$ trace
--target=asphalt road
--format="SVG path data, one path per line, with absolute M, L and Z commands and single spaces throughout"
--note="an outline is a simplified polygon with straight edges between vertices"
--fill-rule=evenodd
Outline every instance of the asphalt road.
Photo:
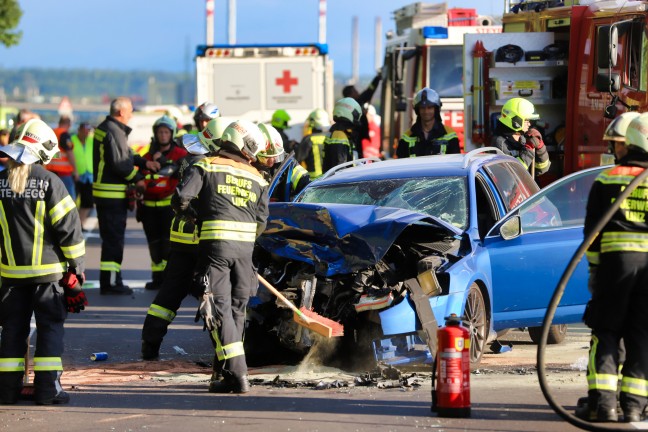
M 416 372 L 402 371 L 409 385 L 399 385 L 398 381 L 382 379 L 370 386 L 358 385 L 364 373 L 347 373 L 310 364 L 300 366 L 275 366 L 250 370 L 254 386 L 247 395 L 216 395 L 207 392 L 212 350 L 208 337 L 194 321 L 196 302 L 191 298 L 186 299 L 163 344 L 160 361 L 144 362 L 139 359 L 141 326 L 155 293 L 142 288 L 148 279 L 148 252 L 141 228 L 130 218 L 123 275 L 135 289 L 133 296 L 100 296 L 95 282 L 86 288 L 90 306 L 80 314 L 71 314 L 66 323 L 66 351 L 63 359 L 65 371 L 61 381 L 72 398 L 70 405 L 43 407 L 26 400 L 12 406 L 0 406 L 0 430 L 17 431 L 198 431 L 205 430 L 324 431 L 394 431 L 428 429 L 443 431 L 473 430 L 488 431 L 567 431 L 576 429 L 561 420 L 547 405 L 540 391 L 535 373 L 535 349 L 526 333 L 515 331 L 503 338 L 503 344 L 513 343 L 513 350 L 500 354 L 487 353 L 479 368 L 471 374 L 472 416 L 467 419 L 438 418 L 430 412 L 431 398 L 430 371 L 424 368 Z M 588 335 L 584 328 L 570 328 L 567 343 L 549 349 L 549 380 L 559 402 L 572 411 L 578 398 L 586 393 L 585 374 L 582 369 L 586 360 Z M 88 280 L 98 279 L 99 240 L 91 234 L 88 239 Z M 108 352 L 108 360 L 100 362 L 90 361 L 90 355 L 97 352 Z

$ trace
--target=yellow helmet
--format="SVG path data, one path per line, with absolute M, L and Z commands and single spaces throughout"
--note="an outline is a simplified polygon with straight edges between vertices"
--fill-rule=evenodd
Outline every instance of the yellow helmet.
M 525 120 L 534 120 L 539 118 L 539 115 L 534 112 L 535 108 L 533 104 L 525 99 L 517 97 L 510 99 L 503 105 L 499 121 L 509 128 L 515 131 L 522 131 Z
M 286 111 L 282 109 L 278 109 L 273 113 L 271 121 L 272 126 L 278 129 L 284 129 L 288 128 L 288 123 L 291 119 L 290 115 Z

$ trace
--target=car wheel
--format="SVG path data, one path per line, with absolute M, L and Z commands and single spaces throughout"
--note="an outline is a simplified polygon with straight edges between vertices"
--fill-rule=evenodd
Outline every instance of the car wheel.
M 550 328 L 547 340 L 547 344 L 559 344 L 563 342 L 566 336 L 567 332 L 567 326 L 565 323 L 560 325 L 552 325 Z M 528 330 L 531 339 L 535 344 L 539 344 L 542 334 L 542 327 L 529 327 Z
M 464 310 L 464 325 L 468 330 L 470 334 L 470 358 L 471 366 L 476 366 L 480 361 L 485 348 L 489 329 L 486 307 L 482 292 L 477 284 L 473 283 L 470 288 Z

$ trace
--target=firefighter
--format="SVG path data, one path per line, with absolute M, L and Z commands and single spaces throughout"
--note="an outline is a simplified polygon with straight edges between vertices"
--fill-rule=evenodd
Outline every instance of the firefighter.
M 75 157 L 73 150 L 73 145 L 69 131 L 71 124 L 71 119 L 68 115 L 63 115 L 59 118 L 58 127 L 54 129 L 59 143 L 59 151 L 50 163 L 46 167 L 46 169 L 55 173 L 60 177 L 73 200 L 76 200 L 75 179 L 76 164 Z
M 295 152 L 295 159 L 307 169 L 311 180 L 318 178 L 323 174 L 322 169 L 322 162 L 324 150 L 324 143 L 330 123 L 329 115 L 324 109 L 318 108 L 310 113 L 307 119 L 307 124 L 308 128 L 311 132 L 302 139 Z
M 268 184 L 257 170 L 249 164 L 256 161 L 256 154 L 267 145 L 265 138 L 255 123 L 240 120 L 231 124 L 224 130 L 221 140 L 221 148 L 215 157 L 208 157 L 196 163 L 193 169 L 188 171 L 173 196 L 172 205 L 178 214 L 183 215 L 194 205 L 197 220 L 201 223 L 198 264 L 199 277 L 193 294 L 202 298 L 199 312 L 216 343 L 216 356 L 222 364 L 222 380 L 211 380 L 208 391 L 216 393 L 246 393 L 250 389 L 243 345 L 243 335 L 246 305 L 251 294 L 258 286 L 252 260 L 252 256 L 255 240 L 265 227 L 268 211 Z
M 68 312 L 80 312 L 88 302 L 79 284 L 57 282 L 70 280 L 73 274 L 83 284 L 85 245 L 77 209 L 60 178 L 42 166 L 51 161 L 58 151 L 58 143 L 55 133 L 41 120 L 33 118 L 17 129 L 15 141 L 2 148 L 2 152 L 10 158 L 6 170 L 0 171 L 0 210 L 2 222 L 0 236 L 3 247 L 0 265 L 2 280 L 0 291 L 0 323 L 2 330 L 0 341 L 0 404 L 15 404 L 19 398 L 23 380 L 31 315 L 35 314 L 37 334 L 36 349 L 34 357 L 34 391 L 35 403 L 44 405 L 69 403 L 69 396 L 61 387 L 64 322 Z
M 171 197 L 178 182 L 176 174 L 179 160 L 187 155 L 187 151 L 178 145 L 173 139 L 176 135 L 176 122 L 171 118 L 165 115 L 155 121 L 153 128 L 153 137 L 149 152 L 143 157 L 147 160 L 159 162 L 161 170 L 157 173 L 144 170 L 146 186 L 142 199 L 138 203 L 138 220 L 142 222 L 148 245 L 151 259 L 152 281 L 145 283 L 145 289 L 158 289 L 162 282 L 169 252 L 169 232 L 174 214 L 170 206 Z
M 534 172 L 536 176 L 546 173 L 550 166 L 549 156 L 539 131 L 531 126 L 531 121 L 540 118 L 535 112 L 535 106 L 526 99 L 516 97 L 508 100 L 503 106 L 492 140 L 491 145 L 499 149 L 504 153 L 518 159 L 529 171 Z
M 636 422 L 641 420 L 648 396 L 648 322 L 645 312 L 645 306 L 648 302 L 648 230 L 646 198 L 648 194 L 648 182 L 644 182 L 625 200 L 588 249 L 587 256 L 590 267 L 594 272 L 593 277 L 592 296 L 587 306 L 583 320 L 592 330 L 587 378 L 588 384 L 588 419 L 606 422 L 617 421 L 617 391 L 619 368 L 619 341 L 623 339 L 626 351 L 626 357 L 622 367 L 619 401 L 624 415 L 623 422 Z M 635 177 L 648 167 L 648 113 L 643 113 L 628 124 L 625 136 L 625 148 L 619 152 L 619 164 L 602 172 L 594 182 L 588 200 L 584 229 L 585 236 L 589 235 L 611 204 Z
M 257 125 L 264 135 L 266 142 L 266 146 L 257 155 L 257 162 L 252 165 L 258 169 L 267 181 L 271 183 L 275 175 L 280 175 L 271 194 L 270 201 L 289 202 L 310 183 L 310 179 L 308 171 L 298 163 L 294 157 L 284 164 L 281 163 L 286 159 L 286 154 L 283 147 L 283 141 L 281 136 L 275 128 L 266 124 Z
M 190 133 L 196 135 L 202 131 L 206 128 L 208 122 L 213 119 L 221 117 L 220 109 L 214 104 L 209 102 L 204 102 L 196 108 L 193 118 L 195 125 L 195 129 Z
M 371 139 L 369 121 L 367 114 L 374 94 L 382 78 L 382 71 L 378 71 L 377 75 L 372 80 L 367 88 L 360 94 L 354 85 L 348 85 L 343 88 L 342 93 L 343 97 L 352 97 L 362 108 L 362 115 L 360 119 L 359 134 L 359 140 Z M 361 145 L 358 149 L 358 158 L 368 157 L 363 152 Z
M 397 149 L 397 157 L 402 158 L 431 155 L 460 153 L 459 141 L 456 132 L 443 124 L 440 111 L 442 104 L 438 93 L 432 89 L 425 87 L 415 94 L 413 105 L 417 117 L 415 122 L 409 130 L 405 132 L 399 141 Z
M 174 216 L 171 224 L 170 237 L 170 251 L 165 272 L 165 277 L 155 298 L 149 308 L 144 323 L 142 331 L 142 359 L 147 360 L 158 360 L 161 343 L 183 300 L 189 293 L 189 289 L 193 281 L 194 268 L 198 259 L 198 228 L 193 217 L 185 216 Z M 180 181 L 188 170 L 193 169 L 193 165 L 210 153 L 214 154 L 219 148 L 219 142 L 226 124 L 223 118 L 219 117 L 209 121 L 205 129 L 198 137 L 199 141 L 193 141 L 187 147 L 188 155 L 180 160 L 180 166 L 178 172 L 178 177 Z
M 289 153 L 293 151 L 297 147 L 298 143 L 296 141 L 289 139 L 285 131 L 289 128 L 289 121 L 291 120 L 291 116 L 283 109 L 278 109 L 273 113 L 271 121 L 271 125 L 278 131 L 282 138 L 284 145 L 284 149 Z
M 324 142 L 324 154 L 322 170 L 325 172 L 334 167 L 343 163 L 353 160 L 354 154 L 358 153 L 358 149 L 361 144 L 359 135 L 360 119 L 362 115 L 362 110 L 360 106 L 353 98 L 348 97 L 339 100 L 335 103 L 333 113 L 333 119 L 334 123 L 331 127 L 328 135 Z
M 130 203 L 134 204 L 134 199 L 130 200 L 126 195 L 130 185 L 134 185 L 141 194 L 146 188 L 143 174 L 137 168 L 156 172 L 161 167 L 158 162 L 148 161 L 139 155 L 135 155 L 127 143 L 128 135 L 131 130 L 127 125 L 132 116 L 133 109 L 131 99 L 124 97 L 118 97 L 111 102 L 109 116 L 95 129 L 93 153 L 93 168 L 94 176 L 93 191 L 97 212 L 100 234 L 102 240 L 100 266 L 100 294 L 130 295 L 132 291 L 128 286 L 124 285 L 121 274 L 121 265 L 123 257 L 124 239 L 128 212 Z

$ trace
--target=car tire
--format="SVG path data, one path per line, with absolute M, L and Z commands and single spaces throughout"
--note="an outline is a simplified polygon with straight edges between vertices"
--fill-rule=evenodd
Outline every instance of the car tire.
M 560 344 L 565 340 L 567 332 L 567 324 L 561 324 L 559 325 L 552 325 L 550 328 L 547 340 L 547 345 L 556 344 Z M 535 344 L 539 344 L 541 339 L 542 333 L 542 327 L 529 327 L 528 330 L 531 339 Z
M 486 346 L 489 329 L 490 327 L 486 309 L 486 304 L 481 290 L 477 284 L 473 283 L 470 287 L 466 302 L 464 309 L 464 314 L 465 320 L 463 320 L 464 325 L 468 330 L 470 334 L 470 359 L 471 367 L 477 366 L 480 362 Z

